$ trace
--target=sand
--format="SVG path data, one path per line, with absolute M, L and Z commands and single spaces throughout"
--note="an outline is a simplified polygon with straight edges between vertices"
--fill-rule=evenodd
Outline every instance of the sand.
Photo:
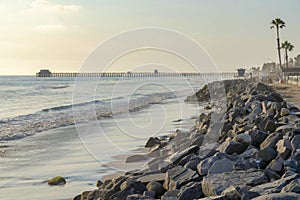
M 271 85 L 277 92 L 281 94 L 284 99 L 288 102 L 298 107 L 299 109 L 300 105 L 300 87 L 299 87 L 295 85 L 281 84 L 274 84 L 272 85 Z

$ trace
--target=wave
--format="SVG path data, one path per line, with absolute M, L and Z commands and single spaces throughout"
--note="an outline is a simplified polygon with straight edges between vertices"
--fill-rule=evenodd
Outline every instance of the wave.
M 162 103 L 164 100 L 173 98 L 186 96 L 186 91 L 182 91 L 175 94 L 173 92 L 161 93 L 156 93 L 145 95 L 140 94 L 129 97 L 118 97 L 110 99 L 95 100 L 71 105 L 66 105 L 43 109 L 39 112 L 27 115 L 23 115 L 11 118 L 3 119 L 0 120 L 0 141 L 14 140 L 23 138 L 44 131 L 56 128 L 73 125 L 76 123 L 84 123 L 92 120 L 96 120 L 127 112 L 133 112 L 154 104 Z

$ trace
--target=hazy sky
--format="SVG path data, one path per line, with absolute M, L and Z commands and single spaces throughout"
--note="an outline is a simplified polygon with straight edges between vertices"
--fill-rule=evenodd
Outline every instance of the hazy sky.
M 104 40 L 117 33 L 139 27 L 163 27 L 177 30 L 193 38 L 205 48 L 217 65 L 222 71 L 232 71 L 240 67 L 261 66 L 262 63 L 272 60 L 277 61 L 275 31 L 269 29 L 270 21 L 276 17 L 280 17 L 287 23 L 287 27 L 281 32 L 282 40 L 288 40 L 294 44 L 296 48 L 291 54 L 292 58 L 300 53 L 300 0 L 294 0 L 207 0 L 99 0 L 0 0 L 0 75 L 19 74 L 33 74 L 41 68 L 49 68 L 53 71 L 77 71 L 84 60 L 95 47 Z M 135 60 L 139 59 L 142 55 L 132 55 L 118 63 L 121 71 L 127 65 L 136 64 Z M 145 52 L 142 57 L 157 59 L 154 54 Z

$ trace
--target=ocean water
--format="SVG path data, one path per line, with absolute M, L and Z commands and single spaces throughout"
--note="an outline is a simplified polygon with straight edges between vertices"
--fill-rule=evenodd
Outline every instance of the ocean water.
M 179 128 L 189 128 L 194 122 L 193 118 L 199 114 L 201 106 L 194 104 L 184 103 L 184 98 L 201 88 L 203 84 L 215 80 L 208 78 L 204 79 L 166 78 L 162 77 L 152 78 L 101 78 L 40 78 L 28 76 L 1 76 L 0 81 L 0 95 L 1 101 L 0 124 L 0 187 L 1 199 L 11 199 L 20 198 L 31 199 L 69 199 L 82 191 L 94 189 L 96 181 L 105 175 L 138 167 L 133 165 L 118 164 L 120 155 L 139 153 L 137 149 L 142 147 L 150 136 L 169 134 Z M 67 185 L 58 187 L 50 187 L 44 182 L 57 174 L 67 178 Z

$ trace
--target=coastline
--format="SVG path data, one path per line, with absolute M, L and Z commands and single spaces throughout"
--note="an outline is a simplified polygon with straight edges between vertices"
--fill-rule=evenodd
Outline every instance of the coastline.
M 77 195 L 73 200 L 82 199 L 178 199 L 254 199 L 290 198 L 295 200 L 300 197 L 289 183 L 298 181 L 297 166 L 297 147 L 290 145 L 298 136 L 297 129 L 291 127 L 289 123 L 295 123 L 293 118 L 290 122 L 280 122 L 288 117 L 297 118 L 298 108 L 289 105 L 272 87 L 259 83 L 251 83 L 246 80 L 232 80 L 224 82 L 228 102 L 228 106 L 224 116 L 215 121 L 210 120 L 211 111 L 207 114 L 201 113 L 195 125 L 188 131 L 179 131 L 170 136 L 163 136 L 159 138 L 150 138 L 146 145 L 149 149 L 148 156 L 153 158 L 147 165 L 147 169 L 142 169 L 130 171 L 118 177 L 99 182 L 98 189 Z M 204 145 L 210 135 L 218 139 L 217 143 L 208 142 L 213 145 Z M 193 99 L 197 98 L 199 101 L 203 101 L 202 96 L 195 94 Z M 210 86 L 218 88 L 220 84 L 213 81 Z M 287 134 L 293 129 L 295 129 L 292 135 Z M 296 162 L 296 167 L 290 164 Z M 279 182 L 283 187 L 278 188 Z M 222 122 L 224 126 L 217 126 Z M 212 111 L 217 112 L 213 106 Z

